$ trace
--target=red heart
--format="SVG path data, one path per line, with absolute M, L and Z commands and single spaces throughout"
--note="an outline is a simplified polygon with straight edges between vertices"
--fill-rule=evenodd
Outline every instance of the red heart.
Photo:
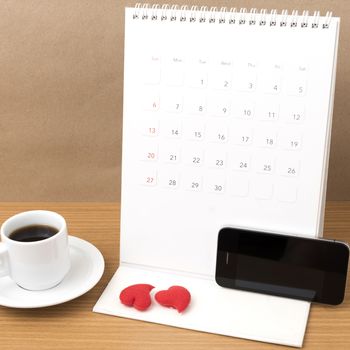
M 189 304 L 191 299 L 191 295 L 189 291 L 185 288 L 181 286 L 173 286 L 166 290 L 160 291 L 155 294 L 155 298 L 158 303 L 163 306 L 167 307 L 171 307 L 177 309 L 179 313 L 185 310 Z
M 151 305 L 151 301 L 150 292 L 154 287 L 148 284 L 136 284 L 128 287 L 121 291 L 120 296 L 119 296 L 121 303 L 127 306 L 132 306 L 138 310 L 143 311 L 147 309 Z

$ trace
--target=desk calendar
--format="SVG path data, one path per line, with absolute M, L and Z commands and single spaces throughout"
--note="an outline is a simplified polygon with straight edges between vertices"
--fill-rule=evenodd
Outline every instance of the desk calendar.
M 235 226 L 266 231 L 318 237 L 322 234 L 322 229 L 331 127 L 339 24 L 339 18 L 306 13 L 266 11 L 167 6 L 139 5 L 126 9 L 125 37 L 121 236 L 120 267 L 96 306 L 95 311 L 210 332 L 296 346 L 302 345 L 310 305 L 305 302 L 228 290 L 216 286 L 214 280 L 217 233 L 222 226 Z M 171 315 L 155 308 L 142 314 L 115 304 L 117 292 L 129 284 L 141 282 L 167 286 L 171 283 L 186 285 L 193 295 L 193 304 L 185 315 Z M 213 306 L 207 306 L 210 299 Z

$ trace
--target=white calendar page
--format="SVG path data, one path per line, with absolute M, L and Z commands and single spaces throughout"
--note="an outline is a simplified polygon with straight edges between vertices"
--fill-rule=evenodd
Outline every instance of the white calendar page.
M 322 224 L 332 108 L 338 21 L 333 18 L 329 29 L 244 26 L 213 23 L 199 23 L 140 20 L 133 20 L 131 13 L 127 14 L 126 22 L 125 53 L 121 243 L 121 261 L 131 263 L 207 275 L 214 275 L 217 234 L 220 228 L 228 225 L 314 237 L 322 234 Z
M 307 302 L 218 287 L 214 279 L 218 230 L 225 226 L 235 226 L 266 231 L 314 237 L 322 235 L 322 229 L 329 151 L 339 25 L 339 18 L 313 16 L 279 15 L 275 13 L 200 11 L 171 8 L 144 7 L 127 8 L 125 22 L 124 97 L 123 130 L 120 266 L 94 308 L 98 312 L 208 332 L 294 346 L 302 346 L 310 306 Z M 192 297 L 190 307 L 182 314 L 161 307 L 154 302 L 148 311 L 141 312 L 118 303 L 118 295 L 125 287 L 138 283 L 149 283 L 156 286 L 150 295 L 174 285 L 182 285 L 190 290 Z

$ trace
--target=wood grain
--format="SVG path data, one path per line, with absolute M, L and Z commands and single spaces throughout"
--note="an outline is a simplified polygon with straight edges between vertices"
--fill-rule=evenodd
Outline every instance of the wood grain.
M 29 310 L 13 309 L 0 307 L 0 346 L 1 350 L 32 349 L 128 349 L 225 349 L 229 350 L 236 349 L 248 350 L 255 349 L 285 349 L 285 347 L 246 340 L 192 331 L 93 313 L 92 308 L 115 271 L 119 261 L 119 211 L 120 207 L 118 203 L 1 203 L 0 222 L 19 211 L 35 209 L 47 209 L 57 211 L 67 218 L 70 233 L 89 241 L 100 249 L 105 258 L 106 270 L 99 284 L 85 295 L 67 303 L 47 308 Z M 304 343 L 304 349 L 312 350 L 329 349 L 345 350 L 350 348 L 350 310 L 349 287 L 343 305 L 336 307 L 329 307 L 313 304 Z M 329 202 L 326 209 L 325 236 L 350 242 L 350 202 Z

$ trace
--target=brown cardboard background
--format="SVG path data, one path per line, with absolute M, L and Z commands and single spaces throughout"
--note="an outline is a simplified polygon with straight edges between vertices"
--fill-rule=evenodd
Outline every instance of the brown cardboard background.
M 0 0 L 0 201 L 114 201 L 119 199 L 121 138 L 123 65 L 124 6 L 133 6 L 135 1 L 87 0 L 40 0 L 12 1 Z M 320 10 L 323 15 L 327 9 L 342 17 L 338 65 L 328 189 L 328 199 L 350 199 L 350 167 L 349 160 L 350 100 L 348 96 L 350 76 L 349 46 L 350 22 L 350 2 L 345 0 L 339 1 L 280 1 L 276 0 L 232 1 L 179 1 L 169 3 L 214 6 L 272 8 L 281 9 Z

